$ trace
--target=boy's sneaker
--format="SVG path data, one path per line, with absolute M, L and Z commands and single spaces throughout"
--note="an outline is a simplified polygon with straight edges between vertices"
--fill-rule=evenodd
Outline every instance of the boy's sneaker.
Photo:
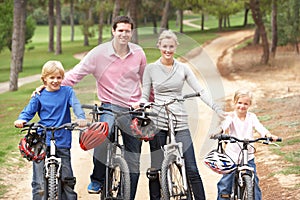
M 93 194 L 99 194 L 101 191 L 101 187 L 100 183 L 96 182 L 91 182 L 88 186 L 87 190 L 88 188 L 88 193 Z

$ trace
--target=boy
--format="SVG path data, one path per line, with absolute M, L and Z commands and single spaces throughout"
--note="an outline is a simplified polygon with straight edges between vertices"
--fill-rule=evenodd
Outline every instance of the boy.
M 18 118 L 14 123 L 15 127 L 22 128 L 24 123 L 28 122 L 35 116 L 36 112 L 41 120 L 37 123 L 47 126 L 54 126 L 56 127 L 71 122 L 71 116 L 70 107 L 72 107 L 75 115 L 76 115 L 79 126 L 86 126 L 85 114 L 81 108 L 80 102 L 76 97 L 72 88 L 67 86 L 60 86 L 64 77 L 64 69 L 60 61 L 49 61 L 44 64 L 42 70 L 41 79 L 45 87 L 41 94 L 32 97 L 29 103 L 20 114 Z M 71 158 L 70 151 L 72 139 L 71 131 L 63 129 L 55 132 L 55 137 L 57 149 L 57 156 L 62 158 L 62 181 L 66 177 L 73 177 L 73 173 L 71 165 Z M 44 181 L 43 173 L 44 161 L 40 162 L 33 162 L 32 194 L 32 199 L 35 200 L 44 199 Z M 62 199 L 71 200 L 76 200 L 78 195 L 74 191 L 74 186 L 70 186 L 66 184 L 63 184 L 62 195 Z M 47 134 L 46 142 L 48 147 L 49 145 L 50 135 Z

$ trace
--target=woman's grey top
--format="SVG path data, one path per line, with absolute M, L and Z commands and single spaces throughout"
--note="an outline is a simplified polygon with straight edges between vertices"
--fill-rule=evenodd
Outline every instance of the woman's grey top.
M 175 59 L 171 70 L 167 69 L 161 62 L 160 59 L 155 62 L 147 65 L 144 72 L 143 79 L 143 92 L 141 102 L 147 102 L 149 98 L 151 90 L 151 86 L 153 89 L 155 102 L 159 104 L 163 103 L 173 98 L 180 97 L 185 94 L 182 94 L 183 87 L 185 82 L 196 92 L 200 93 L 202 101 L 210 107 L 219 114 L 223 112 L 221 108 L 216 104 L 212 100 L 205 92 L 196 77 L 192 71 L 186 64 L 182 63 Z M 174 122 L 176 126 L 175 131 L 186 129 L 188 128 L 188 118 L 187 113 L 184 107 L 183 102 L 177 102 L 177 101 L 169 106 L 177 122 Z M 159 117 L 155 117 L 155 122 L 159 129 L 167 130 L 167 117 L 165 111 L 162 107 L 157 107 L 153 106 L 153 111 L 158 112 Z

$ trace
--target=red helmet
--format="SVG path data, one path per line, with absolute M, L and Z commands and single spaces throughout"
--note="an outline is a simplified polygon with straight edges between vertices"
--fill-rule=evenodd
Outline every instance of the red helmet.
M 156 131 L 156 127 L 153 122 L 150 118 L 144 119 L 146 118 L 140 118 L 136 117 L 135 119 L 134 117 L 130 126 L 132 132 L 134 136 L 141 140 L 148 141 L 153 139 L 157 130 Z
M 20 141 L 18 146 L 20 151 L 21 155 L 29 161 L 33 161 L 38 162 L 43 161 L 46 155 L 46 146 L 43 140 L 44 140 L 41 136 L 36 133 L 27 133 Z
M 80 147 L 84 150 L 89 150 L 94 148 L 99 145 L 105 140 L 108 135 L 108 123 L 106 122 L 93 122 L 87 129 L 80 133 L 79 140 Z

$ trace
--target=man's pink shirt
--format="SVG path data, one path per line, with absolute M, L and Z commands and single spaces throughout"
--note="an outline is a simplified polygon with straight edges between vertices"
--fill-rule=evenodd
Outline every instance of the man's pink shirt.
M 96 80 L 97 92 L 98 97 L 101 102 L 114 104 L 127 107 L 131 105 L 131 103 L 139 101 L 141 97 L 141 86 L 143 73 L 146 65 L 146 57 L 142 48 L 136 44 L 130 43 L 128 45 L 130 50 L 125 58 L 120 58 L 115 52 L 113 48 L 112 41 L 110 41 L 97 46 L 93 49 L 71 70 L 66 73 L 62 84 L 64 85 L 73 86 L 83 79 L 87 74 L 92 74 Z

